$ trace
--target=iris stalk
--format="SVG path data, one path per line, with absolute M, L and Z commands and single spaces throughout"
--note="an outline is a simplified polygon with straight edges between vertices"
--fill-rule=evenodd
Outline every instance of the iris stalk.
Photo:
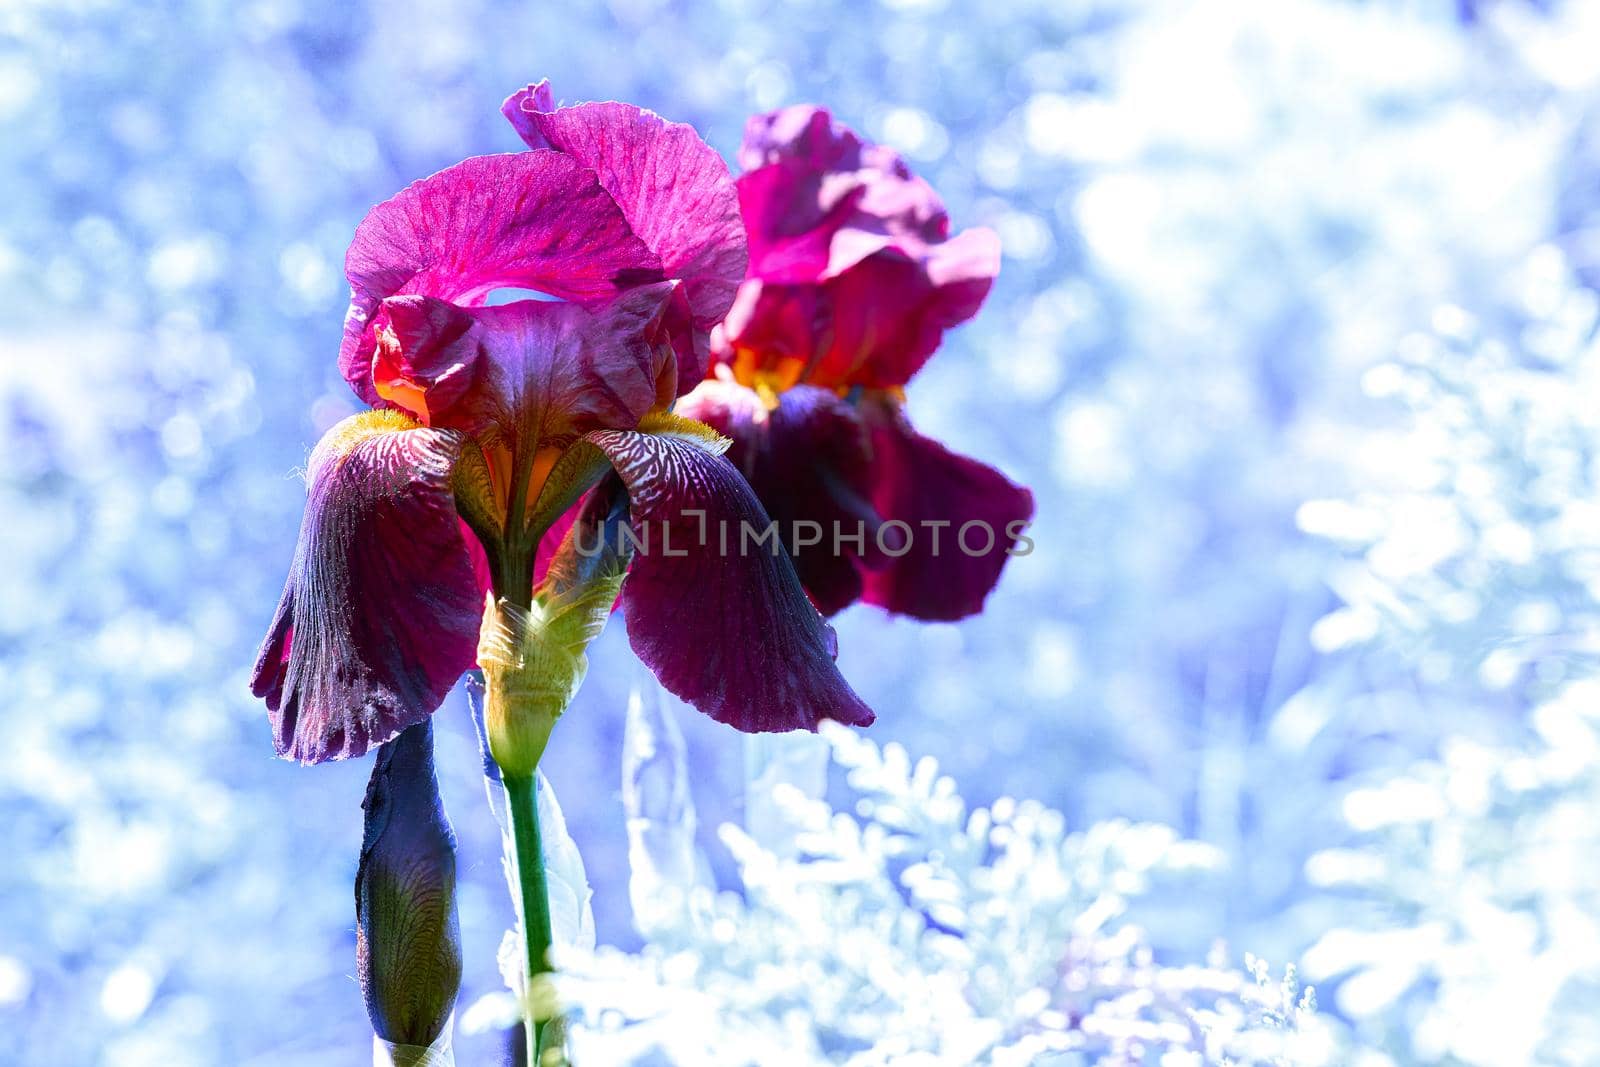
M 522 928 L 523 965 L 529 1014 L 525 1028 L 529 1065 L 543 1065 L 543 1048 L 548 1022 L 546 1015 L 547 1000 L 544 975 L 551 973 L 549 954 L 553 938 L 549 907 L 548 889 L 540 834 L 535 779 L 530 777 L 504 777 L 516 877 L 520 889 L 519 912 Z
M 484 738 L 506 796 L 508 861 L 522 926 L 522 964 L 527 1012 L 527 1045 L 531 1067 L 563 1063 L 554 992 L 550 981 L 553 934 L 537 800 L 537 767 L 557 720 L 573 702 L 587 671 L 586 648 L 602 630 L 619 593 L 627 562 L 625 555 L 603 553 L 590 559 L 575 552 L 571 535 L 556 554 L 538 588 L 515 604 L 509 597 L 486 605 L 477 656 L 484 675 Z M 626 514 L 626 497 L 596 498 L 580 517 L 576 528 L 616 529 Z M 527 559 L 538 539 L 530 534 L 525 541 Z

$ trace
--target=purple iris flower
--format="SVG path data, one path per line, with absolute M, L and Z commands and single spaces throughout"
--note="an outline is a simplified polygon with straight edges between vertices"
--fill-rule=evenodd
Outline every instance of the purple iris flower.
M 808 601 L 789 559 L 781 553 L 724 551 L 704 530 L 770 522 L 748 484 L 721 454 L 727 443 L 706 427 L 668 413 L 673 402 L 707 374 L 711 332 L 733 303 L 749 257 L 736 188 L 721 158 L 689 127 L 615 101 L 555 108 L 547 82 L 515 93 L 502 109 L 530 149 L 471 158 L 412 185 L 370 212 L 357 229 L 345 263 L 353 294 L 338 362 L 346 381 L 373 409 L 334 426 L 313 451 L 308 467 L 309 499 L 286 587 L 256 665 L 252 688 L 268 702 L 278 753 L 307 763 L 357 756 L 429 717 L 475 658 L 487 594 L 525 607 L 550 550 L 590 489 L 625 495 L 627 521 L 658 546 L 635 554 L 620 597 L 632 646 L 668 689 L 717 719 L 749 732 L 812 728 L 824 717 L 864 726 L 873 715 L 837 672 L 832 631 Z
M 945 331 L 976 314 L 1001 264 L 998 237 L 979 227 L 953 235 L 939 196 L 890 149 L 865 142 L 818 106 L 795 106 L 750 119 L 740 153 L 739 199 L 751 246 L 748 274 L 714 340 L 713 372 L 675 410 L 714 427 L 733 440 L 730 455 L 781 527 L 814 524 L 825 532 L 820 544 L 794 557 L 801 579 L 817 606 L 829 615 L 858 600 L 921 619 L 953 620 L 978 612 L 1033 512 L 1032 494 L 990 467 L 950 451 L 912 429 L 904 411 L 904 387 L 937 349 Z

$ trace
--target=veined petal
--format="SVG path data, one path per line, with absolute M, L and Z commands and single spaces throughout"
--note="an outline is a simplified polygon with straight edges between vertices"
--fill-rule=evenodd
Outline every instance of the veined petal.
M 807 598 L 789 558 L 779 545 L 746 543 L 745 528 L 758 536 L 769 528 L 770 518 L 738 472 L 720 455 L 725 443 L 705 427 L 688 419 L 666 416 L 648 419 L 639 432 L 599 431 L 584 438 L 606 455 L 628 492 L 631 527 L 641 542 L 623 586 L 622 600 L 632 647 L 667 689 L 712 717 L 748 733 L 814 728 L 823 718 L 867 726 L 874 716 L 837 671 L 833 632 Z
M 327 433 L 312 454 L 308 472 L 309 496 L 296 553 L 281 601 L 255 666 L 252 691 L 267 701 L 278 754 L 309 763 L 358 756 L 430 716 L 474 658 L 482 606 L 480 579 L 452 496 L 451 475 L 462 441 L 456 432 L 421 427 L 396 411 L 372 411 L 347 418 Z
M 709 332 L 726 313 L 747 265 L 747 247 L 735 184 L 723 160 L 690 125 L 668 122 L 652 112 L 624 103 L 605 101 L 555 109 L 547 81 L 522 90 L 507 100 L 502 110 L 531 148 L 560 151 L 595 174 L 636 234 L 659 259 L 665 277 L 683 282 L 688 333 L 675 338 L 685 389 L 705 375 Z
M 479 305 L 497 288 L 530 288 L 587 306 L 602 304 L 627 287 L 663 280 L 660 258 L 639 238 L 593 170 L 563 152 L 547 151 L 473 157 L 414 184 L 370 212 L 358 227 L 345 261 L 353 292 L 340 354 L 341 373 L 363 399 L 376 406 L 385 402 L 372 377 L 381 303 L 390 297 L 422 295 L 464 306 Z
M 866 430 L 852 406 L 831 391 L 803 385 L 783 391 L 771 410 L 753 390 L 734 383 L 708 380 L 679 402 L 676 412 L 710 425 L 733 441 L 727 457 L 743 474 L 791 547 L 800 546 L 791 556 L 801 582 L 822 614 L 832 615 L 859 598 L 863 588 L 856 561 L 873 568 L 887 561 L 876 545 L 881 521 L 871 502 L 873 472 Z M 805 545 L 813 533 L 820 535 L 820 542 Z
M 897 406 L 871 400 L 862 409 L 871 431 L 875 486 L 872 501 L 886 523 L 894 519 L 911 527 L 909 550 L 883 568 L 863 573 L 864 600 L 893 612 L 928 620 L 952 621 L 979 612 L 1034 509 L 1032 494 L 989 466 L 957 454 L 913 430 Z

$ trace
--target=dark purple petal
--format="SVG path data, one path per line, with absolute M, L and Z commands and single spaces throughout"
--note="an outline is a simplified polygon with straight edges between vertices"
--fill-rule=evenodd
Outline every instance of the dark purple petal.
M 864 600 L 893 612 L 927 620 L 951 621 L 977 613 L 996 582 L 1021 529 L 1033 514 L 1033 495 L 991 467 L 952 452 L 933 440 L 915 433 L 897 407 L 873 400 L 862 407 L 871 432 L 875 484 L 873 503 L 886 522 L 897 520 L 911 527 L 909 551 L 879 570 L 864 572 Z M 929 522 L 941 522 L 935 548 L 935 530 Z M 976 524 L 967 531 L 963 548 L 962 531 L 966 523 Z
M 814 728 L 823 718 L 867 726 L 874 716 L 837 671 L 833 632 L 809 601 L 785 552 L 742 540 L 746 525 L 756 536 L 768 530 L 770 519 L 742 477 L 718 452 L 718 440 L 701 425 L 669 416 L 648 423 L 649 432 L 600 431 L 585 438 L 606 453 L 629 494 L 631 526 L 642 541 L 623 586 L 622 599 L 631 645 L 667 689 L 714 718 L 749 733 Z
M 252 689 L 268 703 L 278 754 L 309 763 L 358 756 L 432 714 L 462 672 L 473 665 L 483 604 L 482 591 L 451 490 L 451 471 L 462 443 L 458 433 L 419 427 L 397 412 L 376 411 L 349 417 L 327 433 L 312 454 L 308 472 L 309 496 L 295 556 L 278 610 L 255 667 Z
M 374 1033 L 393 1044 L 428 1047 L 442 1032 L 454 1007 L 463 968 L 456 905 L 456 842 L 440 797 L 434 763 L 431 719 L 410 727 L 379 749 L 364 802 L 364 837 L 355 885 L 358 978 Z
M 727 457 L 741 472 L 784 535 L 785 544 L 794 549 L 792 557 L 799 579 L 820 611 L 830 616 L 861 597 L 862 583 L 856 562 L 875 567 L 887 562 L 877 547 L 880 520 L 870 501 L 873 474 L 866 430 L 852 406 L 829 390 L 800 385 L 780 393 L 777 407 L 770 410 L 754 391 L 733 383 L 707 381 L 679 402 L 674 411 L 712 426 L 733 441 Z M 821 530 L 821 543 L 807 545 L 811 528 Z M 797 537 L 802 524 L 816 524 Z
M 615 101 L 554 109 L 547 82 L 512 95 L 502 109 L 532 149 L 555 149 L 595 172 L 637 235 L 658 256 L 665 277 L 683 281 L 689 344 L 678 346 L 681 380 L 690 386 L 705 374 L 710 329 L 724 317 L 747 266 L 747 249 L 736 189 L 724 161 L 689 125 L 668 122 L 650 111 Z
M 339 359 L 343 375 L 362 398 L 373 405 L 385 402 L 372 379 L 377 330 L 387 325 L 378 308 L 389 297 L 422 295 L 464 306 L 481 304 L 495 288 L 528 288 L 591 307 L 606 303 L 624 288 L 662 280 L 661 261 L 638 237 L 592 169 L 562 152 L 541 151 L 474 157 L 420 181 L 373 209 L 358 227 L 345 261 L 353 292 Z

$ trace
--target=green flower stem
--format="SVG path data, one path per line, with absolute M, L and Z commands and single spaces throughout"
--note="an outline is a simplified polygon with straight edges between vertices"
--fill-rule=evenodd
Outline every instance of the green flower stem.
M 546 873 L 542 852 L 536 797 L 536 785 L 533 777 L 503 777 L 508 804 L 508 813 L 515 854 L 516 879 L 520 889 L 519 909 L 523 935 L 524 965 L 529 1016 L 526 1028 L 529 1067 L 551 1067 L 542 1059 L 550 1015 L 546 976 L 552 971 L 549 959 L 552 934 Z M 550 1063 L 557 1064 L 563 1060 L 558 1050 Z

